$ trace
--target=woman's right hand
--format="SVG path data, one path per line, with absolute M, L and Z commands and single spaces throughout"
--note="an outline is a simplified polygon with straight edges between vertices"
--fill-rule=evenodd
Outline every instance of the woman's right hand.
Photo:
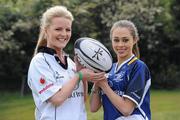
M 96 73 L 92 70 L 85 68 L 81 69 L 80 72 L 82 72 L 83 76 L 83 80 L 89 81 L 95 83 L 101 80 L 103 80 L 107 77 L 105 77 L 105 73 L 104 72 L 100 72 Z
M 74 57 L 74 61 L 76 65 L 76 70 L 77 72 L 81 72 L 83 76 L 83 78 L 82 79 L 87 81 L 94 82 L 95 82 L 105 79 L 105 73 L 104 72 L 100 72 L 96 73 L 94 71 L 84 67 L 84 66 L 80 64 L 78 60 L 78 56 L 75 55 Z
M 76 71 L 78 71 L 86 67 L 84 67 L 84 66 L 80 64 L 78 60 L 78 56 L 76 54 L 74 57 L 74 61 L 76 65 Z

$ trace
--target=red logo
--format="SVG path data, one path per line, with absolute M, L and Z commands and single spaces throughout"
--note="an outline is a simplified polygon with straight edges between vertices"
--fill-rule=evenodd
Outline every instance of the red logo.
M 39 94 L 43 93 L 45 91 L 49 88 L 55 84 L 52 83 L 48 85 L 46 85 L 41 91 L 40 89 Z
M 40 78 L 40 83 L 43 84 L 45 83 L 45 79 L 44 78 Z

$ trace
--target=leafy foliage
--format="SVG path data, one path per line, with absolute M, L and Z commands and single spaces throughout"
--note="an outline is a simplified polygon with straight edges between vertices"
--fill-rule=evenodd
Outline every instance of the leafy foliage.
M 133 21 L 136 25 L 139 31 L 140 39 L 139 43 L 141 54 L 141 59 L 147 63 L 151 70 L 153 87 L 162 86 L 163 88 L 172 87 L 178 87 L 179 73 L 179 65 L 180 57 L 178 56 L 180 48 L 179 34 L 180 32 L 180 2 L 177 0 L 116 0 L 70 0 L 66 1 L 62 0 L 28 0 L 24 1 L 20 0 L 1 0 L 0 3 L 0 59 L 0 74 L 1 80 L 0 89 L 20 89 L 22 79 L 26 77 L 28 68 L 38 36 L 39 30 L 39 19 L 44 11 L 51 6 L 56 5 L 65 5 L 73 14 L 75 19 L 73 25 L 73 34 L 70 42 L 65 50 L 71 56 L 73 56 L 73 45 L 76 39 L 80 37 L 91 37 L 97 39 L 107 46 L 113 55 L 115 61 L 115 57 L 116 57 L 111 48 L 111 42 L 109 39 L 109 32 L 112 24 L 119 19 L 127 19 Z M 170 84 L 171 82 L 177 84 Z

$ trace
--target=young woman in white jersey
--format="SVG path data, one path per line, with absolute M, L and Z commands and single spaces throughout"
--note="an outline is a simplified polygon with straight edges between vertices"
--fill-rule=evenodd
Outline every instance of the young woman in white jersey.
M 104 116 L 104 120 L 151 120 L 150 103 L 150 90 L 149 92 L 151 82 L 151 78 L 149 70 L 145 63 L 138 59 L 139 55 L 139 51 L 138 48 L 137 43 L 139 39 L 137 29 L 134 24 L 130 21 L 126 20 L 120 20 L 115 23 L 112 27 L 110 32 L 110 36 L 112 44 L 113 49 L 117 56 L 117 62 L 113 64 L 112 70 L 108 73 L 108 78 L 100 81 L 95 81 L 91 95 L 90 107 L 92 112 L 96 112 L 103 104 Z
M 85 120 L 87 119 L 85 107 L 84 103 L 85 89 L 84 91 L 83 81 L 86 81 L 88 78 L 85 76 L 91 76 L 91 78 L 96 77 L 96 78 L 101 77 L 103 73 L 93 73 L 93 71 L 87 69 L 83 69 L 76 67 L 75 63 L 73 62 L 63 50 L 65 48 L 71 37 L 71 30 L 73 19 L 71 12 L 67 10 L 67 8 L 63 6 L 55 6 L 48 9 L 43 13 L 41 21 L 39 38 L 36 46 L 34 56 L 31 61 L 29 68 L 28 75 L 28 84 L 32 92 L 36 108 L 35 111 L 35 119 L 38 120 Z

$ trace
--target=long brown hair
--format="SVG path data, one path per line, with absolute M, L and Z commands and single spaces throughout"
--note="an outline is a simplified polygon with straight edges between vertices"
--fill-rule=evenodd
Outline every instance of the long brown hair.
M 53 7 L 52 7 L 46 10 L 43 14 L 40 23 L 41 21 L 40 26 L 40 31 L 38 41 L 36 45 L 36 47 L 34 51 L 34 55 L 38 54 L 37 53 L 37 50 L 39 46 L 47 46 L 47 42 L 45 32 L 45 30 L 51 23 L 52 18 L 57 17 L 63 17 L 68 19 L 72 21 L 74 20 L 72 13 L 68 10 L 67 9 L 66 7 L 62 6 L 55 6 Z
M 138 31 L 136 27 L 133 22 L 132 22 L 128 20 L 120 20 L 116 22 L 115 22 L 112 27 L 110 31 L 110 38 L 112 41 L 112 34 L 114 29 L 119 27 L 123 27 L 128 28 L 130 32 L 133 37 L 134 40 L 135 38 L 138 42 L 139 38 Z M 133 54 L 135 54 L 135 56 L 139 58 L 140 57 L 139 46 L 138 48 L 138 43 L 137 41 L 135 45 L 134 43 L 133 50 Z

